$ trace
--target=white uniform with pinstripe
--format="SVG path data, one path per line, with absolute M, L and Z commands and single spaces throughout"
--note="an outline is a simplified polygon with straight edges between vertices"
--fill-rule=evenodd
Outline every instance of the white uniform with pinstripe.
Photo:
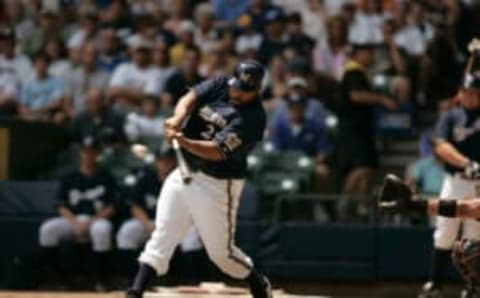
M 193 173 L 192 182 L 188 185 L 183 184 L 179 170 L 175 169 L 167 178 L 163 187 L 158 201 L 155 225 L 155 229 L 147 243 L 145 248 L 139 258 L 140 262 L 148 264 L 155 269 L 158 275 L 164 275 L 168 270 L 169 262 L 176 247 L 185 236 L 192 225 L 196 227 L 211 260 L 226 274 L 242 280 L 248 276 L 253 266 L 251 259 L 242 252 L 234 243 L 236 219 L 240 196 L 244 183 L 244 179 L 218 179 L 198 171 Z

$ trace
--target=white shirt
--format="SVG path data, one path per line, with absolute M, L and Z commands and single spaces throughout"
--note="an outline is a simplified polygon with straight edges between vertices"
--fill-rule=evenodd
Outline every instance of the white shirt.
M 17 97 L 19 90 L 20 83 L 16 76 L 10 72 L 0 71 L 0 96 L 4 97 L 5 96 L 11 96 L 9 97 L 17 98 Z
M 63 60 L 56 60 L 52 62 L 49 66 L 48 71 L 50 75 L 52 75 L 64 78 L 70 74 L 70 72 L 74 70 L 73 64 L 69 62 L 71 61 L 61 59 Z
M 150 118 L 133 112 L 133 113 L 128 114 L 124 127 L 125 133 L 129 141 L 136 141 L 142 139 L 158 139 L 164 137 L 164 118 L 160 117 Z
M 362 12 L 358 12 L 355 16 L 354 20 L 352 24 L 349 29 L 349 33 L 348 38 L 351 43 L 369 43 L 378 44 L 382 42 L 383 40 L 382 25 L 387 16 L 379 14 L 368 15 Z
M 6 69 L 10 72 L 15 75 L 17 80 L 21 82 L 22 84 L 28 81 L 32 78 L 33 70 L 32 65 L 29 59 L 25 55 L 19 54 L 15 55 L 13 59 L 7 59 L 2 55 L 0 55 L 0 69 Z
M 147 94 L 160 95 L 162 86 L 161 82 L 162 80 L 162 72 L 157 68 L 153 66 L 148 66 L 141 69 L 137 67 L 137 65 L 131 62 L 127 62 L 118 66 L 113 73 L 108 86 L 113 86 L 131 88 L 142 91 Z
M 235 46 L 237 53 L 242 54 L 246 52 L 248 50 L 253 50 L 251 49 L 258 51 L 261 45 L 263 38 L 261 34 L 256 33 L 252 35 L 241 35 L 237 38 Z
M 93 73 L 86 73 L 83 67 L 78 67 L 69 73 L 67 77 L 67 91 L 72 99 L 75 113 L 76 114 L 85 110 L 86 106 L 86 95 L 88 90 L 92 88 L 103 90 L 107 87 L 109 80 L 109 74 L 106 72 L 98 69 Z
M 409 55 L 419 56 L 425 54 L 429 44 L 433 39 L 435 35 L 435 30 L 433 26 L 429 23 L 424 23 L 422 31 L 419 26 L 413 25 L 407 25 L 396 34 L 394 38 L 396 44 L 400 47 L 407 51 Z

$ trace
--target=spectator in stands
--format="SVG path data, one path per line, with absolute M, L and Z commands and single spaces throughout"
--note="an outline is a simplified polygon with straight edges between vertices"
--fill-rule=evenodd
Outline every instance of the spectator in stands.
M 38 52 L 33 58 L 34 67 L 35 71 L 33 77 L 22 86 L 20 95 L 19 108 L 19 115 L 21 119 L 29 121 L 52 121 L 53 123 L 60 124 L 66 120 L 65 105 L 65 100 L 66 90 L 64 81 L 58 77 L 49 75 L 48 70 L 50 61 L 45 52 Z
M 252 24 L 252 20 L 249 15 L 245 14 L 237 21 L 237 25 L 240 32 L 240 35 L 236 38 L 235 47 L 236 52 L 244 59 L 257 59 L 258 54 L 263 38 L 262 33 L 255 31 L 255 30 Z
M 125 118 L 119 113 L 107 105 L 107 104 L 104 92 L 100 89 L 93 88 L 86 92 L 86 110 L 80 113 L 73 118 L 71 125 L 71 134 L 74 141 L 79 142 L 86 136 L 93 136 L 100 139 L 103 132 L 108 129 L 114 131 L 116 135 L 120 136 L 121 140 L 125 141 L 123 129 Z
M 185 56 L 182 62 L 180 67 L 175 71 L 172 74 L 166 81 L 163 95 L 162 96 L 162 107 L 169 107 L 173 106 L 180 97 L 182 95 L 186 92 L 188 88 L 200 82 L 204 79 L 199 73 L 198 71 L 200 60 L 200 53 L 199 48 L 193 47 L 186 48 Z
M 159 85 L 159 89 L 163 92 L 165 85 L 166 81 L 172 73 L 174 69 L 173 68 L 170 62 L 169 49 L 170 49 L 167 43 L 162 39 L 157 39 L 154 43 L 153 47 L 152 56 L 152 62 L 155 68 L 160 72 Z
M 288 46 L 294 49 L 298 55 L 303 56 L 307 56 L 311 55 L 311 53 L 315 45 L 315 41 L 304 33 L 302 23 L 302 16 L 297 12 L 291 14 L 288 18 L 288 27 L 287 25 L 289 39 L 288 42 Z
M 109 79 L 109 74 L 106 72 L 97 68 L 97 62 L 98 52 L 95 43 L 86 43 L 83 47 L 81 60 L 82 64 L 69 73 L 67 77 L 67 83 L 69 95 L 68 108 L 70 117 L 79 113 L 86 109 L 86 99 L 87 91 L 93 88 L 102 90 L 107 87 Z
M 284 51 L 288 44 L 288 37 L 285 26 L 286 17 L 281 9 L 273 8 L 266 12 L 265 17 L 266 26 L 265 29 L 265 35 L 260 47 L 259 52 L 259 57 L 262 62 L 266 64 L 269 64 L 274 55 L 280 53 Z
M 301 76 L 294 76 L 289 78 L 287 82 L 287 94 L 284 99 L 286 99 L 279 103 L 277 107 L 272 121 L 273 125 L 279 125 L 277 123 L 281 123 L 286 121 L 290 118 L 288 106 L 288 99 L 297 98 L 301 98 L 305 100 L 301 103 L 305 103 L 305 117 L 309 120 L 317 122 L 319 126 L 323 126 L 325 121 L 326 116 L 326 112 L 324 107 L 319 99 L 314 97 L 309 94 L 308 89 L 308 82 L 306 78 Z
M 431 74 L 432 61 L 427 54 L 428 48 L 435 36 L 435 27 L 425 18 L 425 4 L 419 1 L 410 1 L 406 7 L 406 23 L 396 34 L 394 39 L 396 44 L 407 52 L 409 56 L 409 62 L 413 68 L 412 72 L 414 81 L 418 81 L 418 90 L 417 99 L 419 103 L 424 104 L 426 100 L 426 95 L 425 95 Z
M 159 103 L 157 97 L 151 97 L 144 100 L 141 113 L 133 112 L 127 115 L 125 126 L 125 134 L 130 142 L 136 142 L 140 141 L 148 144 L 159 143 L 163 140 L 164 134 L 164 117 L 159 116 Z
M 378 44 L 382 42 L 382 25 L 386 17 L 383 13 L 381 0 L 365 0 L 355 15 L 353 22 L 350 26 L 348 40 L 352 43 L 365 43 Z
M 227 2 L 223 0 L 212 0 L 211 2 L 214 9 L 215 15 L 219 22 L 223 22 L 232 23 L 236 22 L 238 18 L 240 18 L 249 7 L 250 4 L 249 1 L 239 1 Z
M 58 252 L 60 241 L 71 241 L 80 242 L 91 241 L 96 260 L 95 261 L 97 275 L 97 280 L 104 280 L 106 271 L 108 254 L 112 247 L 112 236 L 113 226 L 110 220 L 114 212 L 113 206 L 116 199 L 116 187 L 113 177 L 107 172 L 98 167 L 97 161 L 100 151 L 99 142 L 90 136 L 84 138 L 81 143 L 79 168 L 61 179 L 58 195 L 58 216 L 47 220 L 39 228 L 39 241 L 43 251 L 43 263 L 51 268 L 55 268 L 59 257 Z
M 179 24 L 177 36 L 178 40 L 176 44 L 170 48 L 170 60 L 173 66 L 177 66 L 181 64 L 186 54 L 187 48 L 195 46 L 194 43 L 194 39 L 195 25 L 190 20 L 185 20 Z
M 108 89 L 108 96 L 113 99 L 120 110 L 129 110 L 136 106 L 140 106 L 144 99 L 150 95 L 159 96 L 161 91 L 160 86 L 161 73 L 151 62 L 151 56 L 152 44 L 140 38 L 132 41 L 130 45 L 133 52 L 133 62 L 125 62 L 117 67 L 111 77 Z
M 124 51 L 122 51 L 116 29 L 113 26 L 107 25 L 100 30 L 99 47 L 100 53 L 98 59 L 98 64 L 99 68 L 111 74 L 120 64 L 125 63 L 127 59 Z
M 373 46 L 368 44 L 357 44 L 353 46 L 352 59 L 346 64 L 346 70 L 340 85 L 340 99 L 338 115 L 339 117 L 339 124 L 340 172 L 341 176 L 344 177 L 343 193 L 350 194 L 365 194 L 369 193 L 373 171 L 377 164 L 377 153 L 374 142 L 373 119 L 373 107 L 378 104 L 390 110 L 397 109 L 397 103 L 391 98 L 384 95 L 373 93 L 372 88 L 367 77 L 367 72 L 374 61 Z
M 212 5 L 209 3 L 203 3 L 198 5 L 195 9 L 194 16 L 195 22 L 197 26 L 194 31 L 194 42 L 196 46 L 200 48 L 203 53 L 207 52 L 212 47 L 212 43 L 216 42 L 216 33 L 214 29 L 215 21 L 215 17 Z
M 96 42 L 98 35 L 98 13 L 97 9 L 93 6 L 88 6 L 83 9 L 79 11 L 80 21 L 80 27 L 73 34 L 68 41 L 69 46 L 77 47 L 78 48 L 83 47 L 86 43 L 91 42 Z
M 314 70 L 317 72 L 326 74 L 332 76 L 339 81 L 341 80 L 346 62 L 348 58 L 348 45 L 347 36 L 348 30 L 346 22 L 342 17 L 336 16 L 328 20 L 327 26 L 328 34 L 327 38 L 320 39 L 317 43 L 312 53 L 312 58 L 314 65 Z
M 50 60 L 49 69 L 48 71 L 50 75 L 59 77 L 64 78 L 74 69 L 75 65 L 74 66 L 67 56 L 67 51 L 64 42 L 60 39 L 51 39 L 46 42 L 45 51 L 48 56 Z
M 199 72 L 202 76 L 206 78 L 210 78 L 221 75 L 227 75 L 231 73 L 231 69 L 228 69 L 229 65 L 228 65 L 226 60 L 227 56 L 223 47 L 222 43 L 216 42 L 211 44 L 209 49 L 204 52 L 204 56 L 203 63 L 199 67 Z
M 314 185 L 315 191 L 324 193 L 329 191 L 329 183 L 330 173 L 329 168 L 326 162 L 331 146 L 330 142 L 328 139 L 324 124 L 313 117 L 309 117 L 307 107 L 308 99 L 300 95 L 294 95 L 286 97 L 288 118 L 280 118 L 275 121 L 272 126 L 271 133 L 272 142 L 276 150 L 281 151 L 287 151 L 289 150 L 300 151 L 313 158 L 316 162 L 315 173 L 315 181 Z
M 8 116 L 12 116 L 16 114 L 17 110 L 17 103 L 20 85 L 20 82 L 14 74 L 10 72 L 6 69 L 0 68 L 0 117 Z
M 10 73 L 15 76 L 16 80 L 24 83 L 31 78 L 33 70 L 31 63 L 28 57 L 22 54 L 16 52 L 16 36 L 14 32 L 11 28 L 3 28 L 0 32 L 0 49 L 1 53 L 0 58 L 0 67 L 2 71 L 6 71 Z
M 11 28 L 15 34 L 18 43 L 21 45 L 27 37 L 31 35 L 34 30 L 34 24 L 32 19 L 27 17 L 27 14 L 25 10 L 25 3 L 21 1 L 12 0 L 4 1 L 5 17 L 6 17 L 5 24 Z M 16 50 L 22 50 L 21 48 Z
M 410 100 L 411 90 L 411 86 L 408 76 L 407 53 L 397 45 L 394 40 L 397 25 L 395 19 L 390 19 L 385 21 L 382 27 L 383 37 L 383 42 L 375 48 L 375 62 L 372 67 L 372 71 L 374 76 L 374 86 L 377 82 L 380 87 L 396 98 L 401 103 L 405 103 Z
M 409 181 L 412 185 L 416 185 L 419 191 L 422 195 L 437 196 L 441 193 L 442 185 L 445 175 L 445 171 L 442 162 L 432 148 L 433 148 L 433 134 L 430 130 L 425 137 L 429 143 L 430 150 L 426 151 L 424 147 L 420 147 L 420 159 L 408 167 L 406 173 L 406 181 Z
M 181 23 L 189 19 L 188 14 L 191 8 L 189 0 L 179 0 L 175 1 L 171 1 L 165 8 L 167 9 L 167 13 L 169 17 L 164 24 L 164 28 L 169 31 L 177 35 L 179 34 L 178 30 L 180 29 Z
M 327 17 L 323 2 L 322 0 L 309 0 L 305 2 L 304 9 L 300 11 L 302 16 L 303 30 L 308 36 L 314 40 L 320 40 L 326 38 L 326 32 L 325 25 Z
M 31 35 L 25 40 L 22 47 L 26 54 L 31 56 L 40 51 L 44 49 L 47 39 L 59 38 L 63 40 L 63 36 L 61 34 L 61 27 L 58 21 L 58 12 L 47 8 L 44 8 L 40 13 L 39 22 L 39 26 L 35 28 Z
M 264 32 L 269 21 L 270 23 L 268 14 L 273 11 L 277 11 L 279 13 L 283 16 L 284 14 L 283 10 L 277 6 L 271 5 L 269 0 L 253 0 L 249 1 L 250 5 L 246 12 L 243 14 L 247 14 L 251 19 L 253 28 L 258 32 Z

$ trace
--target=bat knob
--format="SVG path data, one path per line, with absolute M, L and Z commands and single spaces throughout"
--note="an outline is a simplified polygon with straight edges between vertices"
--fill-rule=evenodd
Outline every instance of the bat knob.
M 192 180 L 192 177 L 188 176 L 187 177 L 183 177 L 183 183 L 186 184 L 190 184 Z

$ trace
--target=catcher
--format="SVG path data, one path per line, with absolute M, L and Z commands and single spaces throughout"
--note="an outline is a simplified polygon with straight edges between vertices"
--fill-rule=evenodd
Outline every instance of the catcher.
M 391 211 L 401 213 L 418 213 L 443 216 L 450 218 L 467 218 L 476 219 L 480 218 L 480 197 L 474 197 L 458 199 L 422 198 L 414 192 L 412 188 L 394 174 L 390 174 L 385 177 L 379 198 L 379 208 L 384 211 Z M 476 288 L 480 287 L 480 241 L 465 239 L 456 242 L 453 248 L 452 257 L 455 264 L 465 280 L 469 283 L 471 297 L 476 297 L 474 293 Z

